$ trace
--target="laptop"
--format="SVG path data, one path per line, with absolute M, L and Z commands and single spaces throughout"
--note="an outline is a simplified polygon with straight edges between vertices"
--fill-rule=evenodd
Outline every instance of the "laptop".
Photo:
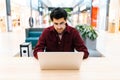
M 79 70 L 81 65 L 81 61 L 82 63 L 84 53 L 82 52 L 38 52 L 37 55 L 38 55 L 38 59 L 40 64 L 40 69 L 43 70 Z

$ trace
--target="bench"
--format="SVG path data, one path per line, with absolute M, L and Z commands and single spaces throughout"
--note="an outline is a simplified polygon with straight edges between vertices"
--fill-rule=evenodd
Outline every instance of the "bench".
M 25 41 L 26 42 L 31 42 L 32 46 L 32 49 L 34 49 L 37 43 L 40 36 L 41 35 L 44 28 L 26 28 L 25 31 L 26 36 Z

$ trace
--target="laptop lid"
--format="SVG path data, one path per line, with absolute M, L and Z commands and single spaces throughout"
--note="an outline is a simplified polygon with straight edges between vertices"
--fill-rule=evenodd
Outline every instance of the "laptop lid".
M 43 70 L 44 69 L 57 69 L 55 70 L 64 69 L 80 69 L 81 61 L 82 63 L 84 53 L 82 52 L 38 52 L 38 59 L 40 64 L 40 68 Z

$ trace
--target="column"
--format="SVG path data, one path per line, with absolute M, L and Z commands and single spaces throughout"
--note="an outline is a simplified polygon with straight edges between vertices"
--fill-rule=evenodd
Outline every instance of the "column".
M 7 31 L 10 32 L 12 31 L 12 24 L 11 13 L 11 9 L 10 0 L 6 0 L 6 8 L 7 20 Z

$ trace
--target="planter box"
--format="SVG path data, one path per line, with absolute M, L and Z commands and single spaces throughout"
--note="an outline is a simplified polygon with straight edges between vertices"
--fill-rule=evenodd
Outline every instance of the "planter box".
M 96 40 L 93 40 L 93 41 L 88 38 L 86 38 L 85 43 L 88 49 L 96 49 Z
M 93 41 L 88 38 L 85 40 L 85 44 L 88 49 L 89 53 L 89 56 L 92 57 L 103 57 L 103 56 L 96 48 L 96 43 L 97 39 L 93 40 Z

